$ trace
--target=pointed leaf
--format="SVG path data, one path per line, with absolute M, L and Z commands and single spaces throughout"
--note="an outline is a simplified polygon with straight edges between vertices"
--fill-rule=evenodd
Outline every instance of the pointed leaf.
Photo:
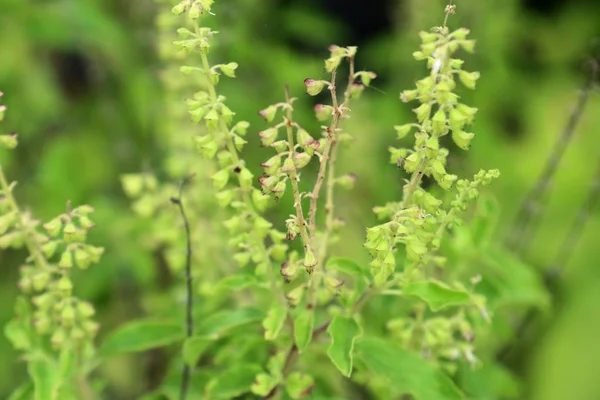
M 356 278 L 361 277 L 369 277 L 369 269 L 362 267 L 354 261 L 350 259 L 339 257 L 332 257 L 327 261 L 326 268 L 328 270 L 335 270 Z
M 402 291 L 404 295 L 417 297 L 424 301 L 428 304 L 432 311 L 438 311 L 446 307 L 455 306 L 466 305 L 471 303 L 470 295 L 465 291 L 453 289 L 441 282 L 431 281 L 424 281 L 422 282 L 415 282 L 407 284 Z
M 218 399 L 230 399 L 235 398 L 249 391 L 255 380 L 255 376 L 262 371 L 259 365 L 246 365 L 242 364 L 242 365 L 233 366 L 208 383 L 206 390 L 206 396 L 203 398 Z
M 28 363 L 28 371 L 34 385 L 34 400 L 50 400 L 57 399 L 60 386 L 60 382 L 57 365 L 48 360 L 40 358 L 35 358 Z
M 260 321 L 264 318 L 264 313 L 259 309 L 252 307 L 248 307 L 235 310 L 228 310 L 222 311 L 209 315 L 202 323 L 198 331 L 198 335 L 215 340 L 223 336 L 230 330 L 243 325 Z
M 299 313 L 295 319 L 294 328 L 294 336 L 296 345 L 298 349 L 299 353 L 302 353 L 310 343 L 312 338 L 312 334 L 314 327 L 314 310 L 308 310 L 304 308 L 298 312 Z
M 464 399 L 464 396 L 448 376 L 441 372 L 437 367 L 415 354 L 390 342 L 374 338 L 370 338 L 356 343 L 356 350 L 357 358 L 361 360 L 370 371 L 379 376 L 387 377 L 389 381 L 398 391 L 410 393 L 417 400 L 457 400 Z
M 279 334 L 284 325 L 287 315 L 287 311 L 284 307 L 277 303 L 272 307 L 268 313 L 267 317 L 263 321 L 263 326 L 265 330 L 265 340 L 275 340 Z
M 310 393 L 314 385 L 314 380 L 310 375 L 304 374 L 298 372 L 294 372 L 289 375 L 286 380 L 285 384 L 285 388 L 287 392 L 292 399 L 296 399 L 304 397 Z
M 362 329 L 354 318 L 339 316 L 335 316 L 327 331 L 331 338 L 331 343 L 327 351 L 327 355 L 344 376 L 349 377 L 352 371 L 354 345 L 356 338 L 362 335 Z
M 118 329 L 106 338 L 99 351 L 104 355 L 108 356 L 125 353 L 144 351 L 150 349 L 169 345 L 184 339 L 184 331 L 181 323 L 165 320 L 147 319 L 149 320 L 139 320 L 128 323 Z
M 199 358 L 203 354 L 206 349 L 212 342 L 212 340 L 206 337 L 200 336 L 193 336 L 185 340 L 182 351 L 183 355 L 183 359 L 186 364 L 193 366 L 197 363 Z

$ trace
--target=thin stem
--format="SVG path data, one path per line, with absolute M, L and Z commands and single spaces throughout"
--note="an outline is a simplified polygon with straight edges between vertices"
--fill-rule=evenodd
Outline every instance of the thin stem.
M 309 235 L 307 229 L 307 225 L 301 203 L 301 196 L 298 183 L 298 174 L 295 165 L 289 173 L 292 186 L 292 190 L 294 198 L 294 206 L 295 208 L 299 226 L 301 239 L 306 252 L 310 251 L 311 244 Z M 285 89 L 285 96 L 287 105 L 286 122 L 286 128 L 288 141 L 289 157 L 293 159 L 295 151 L 294 147 L 293 120 L 293 111 L 291 98 L 290 97 L 289 88 L 286 84 Z
M 549 193 L 561 159 L 573 136 L 576 128 L 582 116 L 588 101 L 589 96 L 595 85 L 599 69 L 598 62 L 591 62 L 592 70 L 584 84 L 581 91 L 576 104 L 563 131 L 556 142 L 550 156 L 547 160 L 543 170 L 537 182 L 527 195 L 520 208 L 517 213 L 513 227 L 506 239 L 506 243 L 508 247 L 519 253 L 528 247 L 531 241 L 533 233 L 540 219 L 545 207 Z
M 192 261 L 192 248 L 190 227 L 183 203 L 183 189 L 192 177 L 191 175 L 180 183 L 179 194 L 177 198 L 171 198 L 171 202 L 178 206 L 184 225 L 186 240 L 186 254 L 185 267 L 186 289 L 186 334 L 189 339 L 193 334 L 193 300 L 192 277 L 191 267 Z M 180 391 L 180 400 L 185 400 L 188 390 L 191 371 L 190 365 L 185 363 L 182 373 L 182 377 Z

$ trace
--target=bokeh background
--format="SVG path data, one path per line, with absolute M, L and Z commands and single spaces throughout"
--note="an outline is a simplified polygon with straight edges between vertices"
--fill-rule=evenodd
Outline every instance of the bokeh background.
M 9 177 L 18 181 L 17 197 L 45 221 L 64 210 L 66 200 L 95 205 L 97 227 L 91 240 L 107 249 L 101 265 L 81 275 L 76 283 L 79 293 L 98 304 L 103 330 L 137 315 L 136 292 L 153 258 L 129 231 L 134 219 L 118 178 L 124 173 L 160 169 L 166 136 L 178 134 L 165 128 L 166 100 L 174 100 L 159 78 L 169 46 L 159 39 L 160 18 L 156 17 L 169 6 L 149 0 L 0 0 L 0 86 L 8 112 L 2 130 L 19 132 L 20 145 L 15 152 L 0 157 Z M 219 0 L 214 9 L 220 34 L 214 62 L 237 61 L 240 65 L 236 81 L 223 81 L 221 88 L 238 116 L 251 122 L 255 132 L 265 127 L 256 111 L 282 99 L 284 82 L 299 99 L 299 118 L 310 119 L 312 99 L 304 95 L 302 82 L 306 77 L 324 78 L 322 61 L 330 44 L 360 46 L 356 67 L 377 72 L 378 78 L 353 107 L 353 117 L 347 127 L 356 137 L 356 142 L 341 153 L 340 169 L 358 174 L 357 188 L 338 206 L 349 222 L 347 234 L 336 250 L 345 256 L 365 258 L 360 246 L 365 227 L 373 222 L 371 207 L 399 198 L 403 177 L 388 161 L 387 147 L 396 144 L 392 126 L 411 121 L 410 107 L 399 101 L 398 94 L 424 74 L 423 65 L 410 57 L 419 44 L 418 31 L 442 23 L 444 0 Z M 480 169 L 500 168 L 502 176 L 489 190 L 502 209 L 496 238 L 503 240 L 513 226 L 518 207 L 537 180 L 576 103 L 590 70 L 584 67 L 589 57 L 600 53 L 600 3 L 596 0 L 455 0 L 459 12 L 449 20 L 450 27 L 468 26 L 477 42 L 477 54 L 465 56 L 467 69 L 483 73 L 475 92 L 460 92 L 466 103 L 479 107 L 472 150 L 466 153 L 454 148 L 453 169 L 461 174 L 471 174 Z M 597 365 L 600 358 L 600 211 L 597 204 L 586 218 L 586 225 L 562 274 L 552 310 L 514 339 L 517 348 L 502 363 L 524 384 L 527 399 L 600 399 Z M 523 257 L 542 274 L 557 257 L 557 250 L 595 181 L 600 160 L 600 96 L 596 93 L 590 100 L 560 163 L 546 211 Z M 0 275 L 0 325 L 12 316 L 21 252 L 2 252 Z M 0 336 L 0 399 L 25 378 L 24 368 L 4 337 Z M 141 385 L 125 367 L 107 377 L 123 393 L 134 393 Z M 249 144 L 247 159 L 257 167 L 267 154 L 255 141 Z

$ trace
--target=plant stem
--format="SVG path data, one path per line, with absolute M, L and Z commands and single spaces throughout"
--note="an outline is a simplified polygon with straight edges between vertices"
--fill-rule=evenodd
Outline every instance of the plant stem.
M 301 196 L 298 183 L 298 176 L 296 168 L 294 167 L 289 174 L 292 186 L 292 190 L 294 198 L 294 205 L 298 221 L 302 243 L 306 253 L 311 250 L 311 244 L 309 235 L 307 229 L 307 225 L 301 203 Z M 289 88 L 286 84 L 285 91 L 286 104 L 288 105 L 286 113 L 286 128 L 288 141 L 289 157 L 293 159 L 295 151 L 293 128 L 293 111 L 291 98 L 290 97 Z
M 186 333 L 188 339 L 193 335 L 193 300 L 192 277 L 191 267 L 192 261 L 192 253 L 191 234 L 190 227 L 183 203 L 183 190 L 184 186 L 191 178 L 191 176 L 181 182 L 179 190 L 179 194 L 177 198 L 171 198 L 172 203 L 178 206 L 184 225 L 186 240 L 186 254 L 185 267 L 186 289 Z M 180 391 L 180 400 L 185 400 L 188 390 L 191 371 L 190 364 L 189 366 L 186 362 L 183 367 Z

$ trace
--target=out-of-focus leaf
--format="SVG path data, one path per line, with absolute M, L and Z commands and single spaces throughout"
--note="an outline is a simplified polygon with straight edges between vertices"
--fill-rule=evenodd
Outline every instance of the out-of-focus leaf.
M 353 364 L 353 355 L 355 340 L 362 335 L 362 329 L 355 319 L 337 315 L 333 320 L 327 330 L 331 339 L 331 343 L 327 351 L 327 355 L 344 376 L 348 377 L 351 375 Z
M 466 398 L 447 375 L 441 372 L 437 367 L 415 354 L 390 342 L 375 338 L 370 338 L 356 343 L 356 355 L 372 373 L 387 377 L 390 383 L 400 392 L 409 393 L 414 396 L 416 400 L 458 400 Z
M 447 307 L 465 305 L 471 303 L 470 295 L 465 291 L 453 289 L 441 282 L 431 281 L 424 281 L 422 282 L 415 282 L 407 284 L 402 291 L 404 295 L 417 297 L 424 301 L 428 304 L 432 311 L 438 311 Z
M 105 339 L 100 349 L 101 354 L 108 356 L 125 353 L 144 351 L 150 349 L 169 345 L 182 340 L 184 336 L 184 331 L 181 323 L 165 320 L 139 320 L 128 323 L 118 329 Z
M 252 307 L 248 307 L 235 310 L 228 310 L 217 312 L 208 316 L 201 324 L 198 330 L 198 335 L 212 339 L 217 339 L 223 336 L 230 330 L 237 327 L 251 323 L 257 322 L 264 318 L 264 313 L 259 309 Z

